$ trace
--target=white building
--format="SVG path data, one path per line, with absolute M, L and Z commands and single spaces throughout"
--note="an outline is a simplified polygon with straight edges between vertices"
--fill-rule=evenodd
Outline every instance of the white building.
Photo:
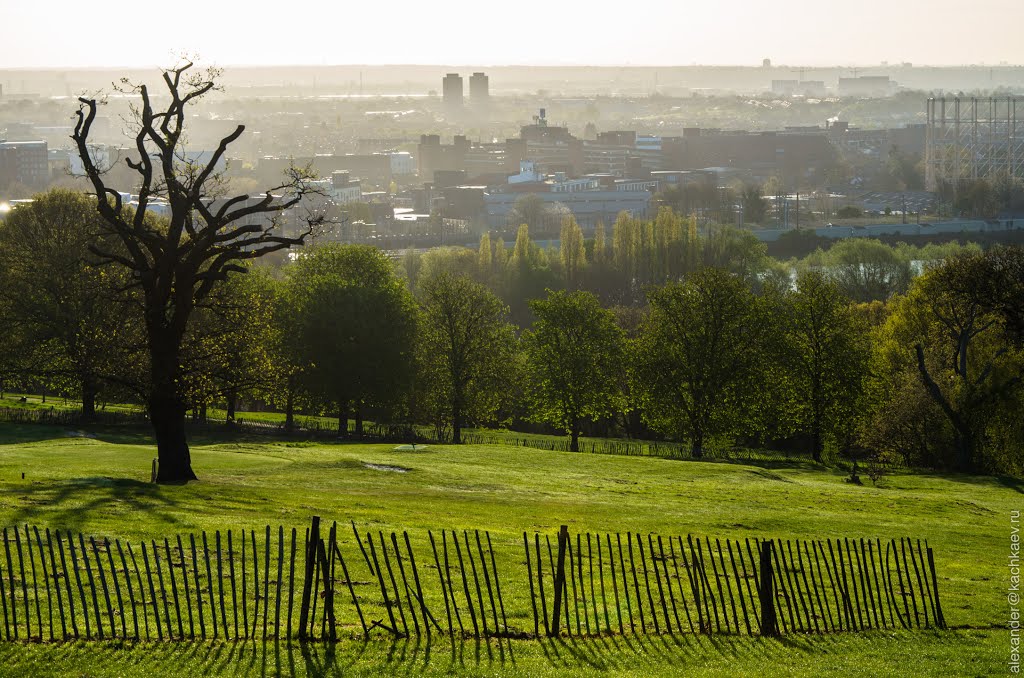
M 544 176 L 538 170 L 535 162 L 530 160 L 520 161 L 520 170 L 519 174 L 508 177 L 508 184 L 517 184 L 539 182 L 544 181 Z
M 328 193 L 333 201 L 337 204 L 342 205 L 361 201 L 362 197 L 361 184 L 359 179 L 352 179 L 348 171 L 339 170 L 332 173 L 329 186 L 327 188 Z
M 495 228 L 504 228 L 516 225 L 509 222 L 515 213 L 516 201 L 524 195 L 535 195 L 548 206 L 563 208 L 573 214 L 583 229 L 592 230 L 598 222 L 611 223 L 619 213 L 624 211 L 636 217 L 646 216 L 650 208 L 653 187 L 657 185 L 656 180 L 602 184 L 602 179 L 612 177 L 587 176 L 569 180 L 562 171 L 549 176 L 539 172 L 534 162 L 526 160 L 520 162 L 520 173 L 508 177 L 506 185 L 490 187 L 483 195 L 488 225 Z M 549 228 L 558 228 L 561 219 L 560 212 L 554 209 L 551 213 L 552 223 L 545 225 Z
M 391 167 L 391 173 L 396 176 L 414 175 L 417 170 L 415 161 L 411 153 L 404 151 L 399 152 L 392 152 L 388 153 Z

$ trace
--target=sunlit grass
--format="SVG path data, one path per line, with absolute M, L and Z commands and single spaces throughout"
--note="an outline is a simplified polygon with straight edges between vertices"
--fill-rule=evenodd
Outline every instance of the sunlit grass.
M 1005 553 L 1009 537 L 1009 511 L 1024 505 L 1018 481 L 985 477 L 896 474 L 864 487 L 845 483 L 843 472 L 808 465 L 708 463 L 551 452 L 505 446 L 432 446 L 410 453 L 385 444 L 328 444 L 217 436 L 193 441 L 193 463 L 201 481 L 184 486 L 156 486 L 147 482 L 155 449 L 144 430 L 100 429 L 70 438 L 68 431 L 49 427 L 0 425 L 0 521 L 5 525 L 28 524 L 133 539 L 215 530 L 262 528 L 265 524 L 303 527 L 314 514 L 343 524 L 341 539 L 351 541 L 350 519 L 364 530 L 407 530 L 416 541 L 429 530 L 480 528 L 491 532 L 514 623 L 525 626 L 526 581 L 522 575 L 522 531 L 554 533 L 564 523 L 573 531 L 691 534 L 738 538 L 912 537 L 927 540 L 935 550 L 944 613 L 950 626 L 980 631 L 847 634 L 827 637 L 788 637 L 779 642 L 745 638 L 630 638 L 558 643 L 515 642 L 503 665 L 496 644 L 477 661 L 473 644 L 457 648 L 458 671 L 531 675 L 613 671 L 643 675 L 706 670 L 731 675 L 772 674 L 819 675 L 833 671 L 856 675 L 987 675 L 1000 669 L 1007 632 L 993 629 L 1005 622 Z M 376 639 L 368 645 L 345 641 L 331 659 L 321 647 L 308 659 L 296 648 L 279 650 L 225 645 L 141 646 L 115 650 L 106 644 L 0 647 L 0 675 L 62 675 L 73 666 L 79 675 L 127 675 L 136 661 L 152 675 L 240 675 L 282 672 L 307 675 L 313 667 L 340 674 L 443 673 L 453 670 L 450 647 L 436 646 L 424 665 L 425 648 L 395 647 Z M 389 466 L 408 469 L 404 474 L 378 469 Z

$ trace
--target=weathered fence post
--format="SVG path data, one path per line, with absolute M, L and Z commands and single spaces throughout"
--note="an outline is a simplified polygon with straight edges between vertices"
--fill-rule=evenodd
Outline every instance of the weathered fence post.
M 558 537 L 558 547 L 557 566 L 555 574 L 554 589 L 554 604 L 552 624 L 548 631 L 548 636 L 557 636 L 560 630 L 560 618 L 563 590 L 565 586 L 565 562 L 566 548 L 569 540 L 568 529 L 567 525 L 561 525 Z
M 938 585 L 935 567 L 933 549 L 926 544 L 928 562 L 932 580 L 932 589 L 934 593 L 935 609 L 936 623 L 939 629 L 945 629 L 946 625 L 941 605 L 939 601 Z
M 761 543 L 760 552 L 760 578 L 759 599 L 761 611 L 760 627 L 762 636 L 778 637 L 778 630 L 775 606 L 775 596 L 773 588 L 772 541 L 767 539 Z
M 314 569 L 318 555 L 317 548 L 319 541 L 319 530 L 320 516 L 313 516 L 308 543 L 306 547 L 304 577 L 300 610 L 299 629 L 298 635 L 300 640 L 305 640 L 307 635 L 310 602 L 311 600 Z
M 333 589 L 333 581 L 330 575 L 330 569 L 323 540 L 318 538 L 312 542 L 323 573 L 325 586 L 324 611 L 328 632 L 328 637 L 331 642 L 337 642 Z M 335 533 L 332 527 L 331 536 L 331 542 L 333 543 Z M 265 602 L 264 620 L 266 618 L 267 610 Z M 265 596 L 266 594 L 266 583 L 265 585 Z

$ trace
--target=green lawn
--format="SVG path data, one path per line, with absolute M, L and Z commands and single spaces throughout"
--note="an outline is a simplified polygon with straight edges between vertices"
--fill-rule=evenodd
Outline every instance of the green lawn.
M 522 570 L 522 531 L 555 533 L 562 523 L 575 532 L 650 532 L 740 538 L 912 537 L 926 539 L 935 550 L 945 617 L 952 630 L 786 637 L 777 642 L 745 637 L 637 637 L 451 646 L 410 642 L 393 645 L 378 637 L 366 644 L 347 638 L 334 650 L 239 643 L 138 644 L 116 649 L 108 644 L 0 645 L 0 675 L 220 675 L 336 673 L 374 675 L 465 672 L 478 674 L 549 675 L 610 672 L 643 675 L 678 673 L 801 675 L 991 675 L 1005 672 L 1008 649 L 1006 586 L 1011 509 L 1024 508 L 1023 486 L 1016 480 L 981 477 L 893 474 L 874 486 L 847 485 L 841 472 L 804 465 L 707 463 L 548 452 L 505 446 L 433 446 L 418 452 L 395 452 L 392 445 L 294 443 L 256 439 L 211 438 L 193 441 L 193 464 L 202 481 L 184 486 L 155 486 L 146 482 L 155 449 L 142 432 L 108 429 L 91 432 L 98 438 L 72 437 L 58 428 L 0 425 L 0 523 L 78 530 L 92 535 L 154 538 L 201 530 L 305 526 L 313 514 L 346 523 L 353 519 L 364 530 L 408 530 L 413 540 L 423 540 L 426 530 L 486 528 L 494 539 L 512 622 L 525 629 L 529 596 Z M 377 469 L 367 465 L 402 467 L 405 473 Z

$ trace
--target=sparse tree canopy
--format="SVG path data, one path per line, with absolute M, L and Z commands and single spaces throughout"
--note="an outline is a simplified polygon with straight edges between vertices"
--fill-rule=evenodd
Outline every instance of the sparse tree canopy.
M 539 195 L 532 193 L 525 193 L 517 198 L 509 215 L 509 221 L 513 224 L 526 224 L 536 233 L 546 232 L 555 212 L 543 200 Z
M 741 198 L 744 215 L 744 221 L 760 224 L 763 224 L 767 215 L 768 206 L 761 186 L 753 183 L 748 183 L 743 186 L 741 193 Z
M 244 275 L 232 276 L 213 291 L 209 297 L 197 306 L 184 341 L 182 359 L 182 374 L 192 407 L 203 411 L 208 404 L 221 399 L 225 400 L 228 420 L 234 420 L 238 398 L 247 392 L 267 392 L 279 377 L 272 350 L 275 338 L 273 323 L 277 284 L 265 271 L 257 270 Z
M 186 160 L 185 137 L 189 107 L 216 88 L 217 70 L 198 71 L 188 62 L 162 73 L 166 94 L 156 99 L 146 85 L 122 81 L 126 91 L 139 97 L 139 103 L 132 106 L 133 148 L 136 156 L 125 161 L 138 176 L 139 185 L 135 208 L 127 210 L 117 186 L 107 185 L 105 175 L 89 153 L 90 138 L 101 102 L 94 98 L 81 97 L 73 139 L 97 198 L 96 206 L 102 219 L 102 235 L 118 242 L 118 250 L 98 240 L 89 248 L 102 263 L 127 268 L 143 299 L 145 327 L 150 357 L 150 379 L 147 406 L 157 439 L 160 482 L 179 482 L 195 479 L 184 429 L 186 399 L 181 378 L 181 346 L 193 309 L 233 272 L 245 272 L 243 262 L 302 243 L 319 221 L 312 216 L 288 235 L 279 220 L 286 210 L 299 206 L 305 196 L 313 192 L 307 170 L 291 169 L 283 182 L 259 196 L 239 195 L 227 198 L 218 195 L 219 177 L 215 168 L 224 159 L 229 145 L 243 135 L 243 124 L 221 140 L 205 165 Z M 170 218 L 158 227 L 147 216 L 155 200 L 167 201 Z

